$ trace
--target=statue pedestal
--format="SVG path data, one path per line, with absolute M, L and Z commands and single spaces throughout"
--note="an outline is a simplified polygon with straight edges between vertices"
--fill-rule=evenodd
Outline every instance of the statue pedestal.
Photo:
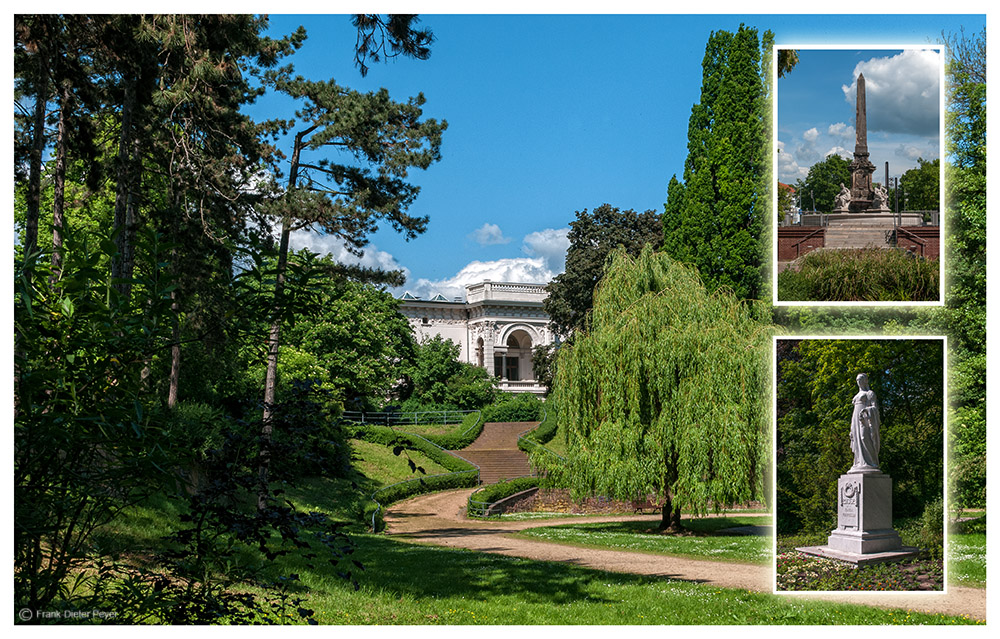
M 919 554 L 919 549 L 903 546 L 899 535 L 892 527 L 892 478 L 876 469 L 866 471 L 848 473 L 840 476 L 838 483 L 838 516 L 837 529 L 831 532 L 826 546 L 796 548 L 804 553 L 846 561 L 860 565 L 899 560 Z

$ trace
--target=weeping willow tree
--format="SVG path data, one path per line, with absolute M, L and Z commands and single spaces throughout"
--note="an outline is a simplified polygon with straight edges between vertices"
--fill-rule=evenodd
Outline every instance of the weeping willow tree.
M 661 530 L 679 530 L 681 511 L 702 513 L 722 506 L 763 497 L 768 445 L 768 400 L 770 326 L 724 288 L 708 295 L 696 271 L 646 247 L 636 259 L 620 251 L 610 257 L 610 264 L 595 295 L 590 327 L 560 351 L 555 392 L 561 426 L 568 434 L 568 457 L 561 471 L 576 497 L 597 494 L 616 499 L 637 499 L 655 495 L 662 506 Z

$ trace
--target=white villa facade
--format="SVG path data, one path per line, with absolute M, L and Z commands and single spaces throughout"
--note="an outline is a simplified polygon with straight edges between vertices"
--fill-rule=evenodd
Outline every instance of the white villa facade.
M 466 299 L 449 300 L 440 295 L 424 301 L 406 292 L 401 299 L 400 310 L 408 319 L 418 339 L 439 335 L 460 345 L 462 360 L 484 368 L 499 379 L 500 388 L 507 391 L 543 394 L 547 389 L 535 380 L 532 365 L 532 350 L 535 346 L 552 344 L 556 339 L 549 327 L 549 320 L 541 305 L 547 295 L 543 284 L 532 284 L 485 281 L 466 286 Z

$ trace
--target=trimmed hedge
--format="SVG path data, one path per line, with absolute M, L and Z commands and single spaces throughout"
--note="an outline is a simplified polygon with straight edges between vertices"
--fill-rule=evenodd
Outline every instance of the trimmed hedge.
M 485 421 L 482 417 L 482 412 L 471 413 L 464 418 L 462 424 L 462 430 L 456 433 L 441 435 L 422 435 L 427 439 L 447 450 L 458 450 L 469 446 L 482 432 Z M 404 425 L 397 428 L 405 429 Z
M 365 424 L 353 424 L 351 436 L 366 441 L 394 448 L 398 446 L 419 451 L 435 462 L 453 472 L 459 472 L 476 469 L 473 465 L 448 453 L 432 443 L 429 438 L 409 433 L 402 432 L 388 427 Z
M 518 447 L 525 452 L 529 452 L 536 447 L 531 443 L 544 444 L 552 440 L 557 431 L 558 421 L 558 414 L 555 405 L 550 399 L 544 407 L 544 417 L 538 427 L 523 436 L 518 442 Z
M 481 516 L 486 508 L 478 504 L 474 506 L 472 502 L 481 502 L 489 505 L 523 491 L 539 486 L 539 477 L 522 477 L 509 480 L 502 480 L 498 483 L 489 485 L 472 493 L 469 498 L 467 508 L 468 516 Z
M 540 421 L 543 410 L 543 402 L 531 395 L 520 394 L 500 403 L 487 406 L 483 411 L 483 422 L 503 422 Z
M 477 486 L 479 480 L 478 469 L 472 464 L 450 454 L 422 436 L 398 431 L 388 427 L 368 424 L 350 424 L 351 437 L 393 448 L 400 447 L 421 452 L 429 458 L 452 472 L 428 476 L 421 476 L 381 488 L 373 493 L 371 502 L 366 508 L 365 515 L 366 519 L 373 518 L 373 529 L 377 532 L 385 528 L 381 507 L 415 495 L 442 490 Z

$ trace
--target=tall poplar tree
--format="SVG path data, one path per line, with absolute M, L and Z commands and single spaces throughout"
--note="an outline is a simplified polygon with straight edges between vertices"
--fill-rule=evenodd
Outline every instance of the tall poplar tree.
M 741 299 L 758 299 L 761 295 L 769 222 L 770 116 L 768 106 L 772 35 L 768 30 L 760 39 L 756 29 L 741 25 L 737 32 L 718 31 L 711 33 L 703 62 L 703 78 L 700 102 L 693 106 L 689 122 L 688 153 L 684 168 L 683 185 L 671 183 L 664 215 L 664 250 L 673 256 L 696 267 L 710 291 L 726 285 Z
M 656 497 L 662 505 L 661 530 L 679 530 L 681 511 L 702 512 L 727 504 L 762 498 L 768 446 L 768 413 L 767 406 L 769 326 L 755 318 L 752 309 L 722 290 L 709 295 L 696 272 L 647 246 L 636 259 L 617 250 L 595 295 L 591 327 L 559 351 L 555 393 L 561 427 L 569 431 L 567 463 L 554 471 L 564 473 L 576 496 L 599 495 L 621 499 Z

